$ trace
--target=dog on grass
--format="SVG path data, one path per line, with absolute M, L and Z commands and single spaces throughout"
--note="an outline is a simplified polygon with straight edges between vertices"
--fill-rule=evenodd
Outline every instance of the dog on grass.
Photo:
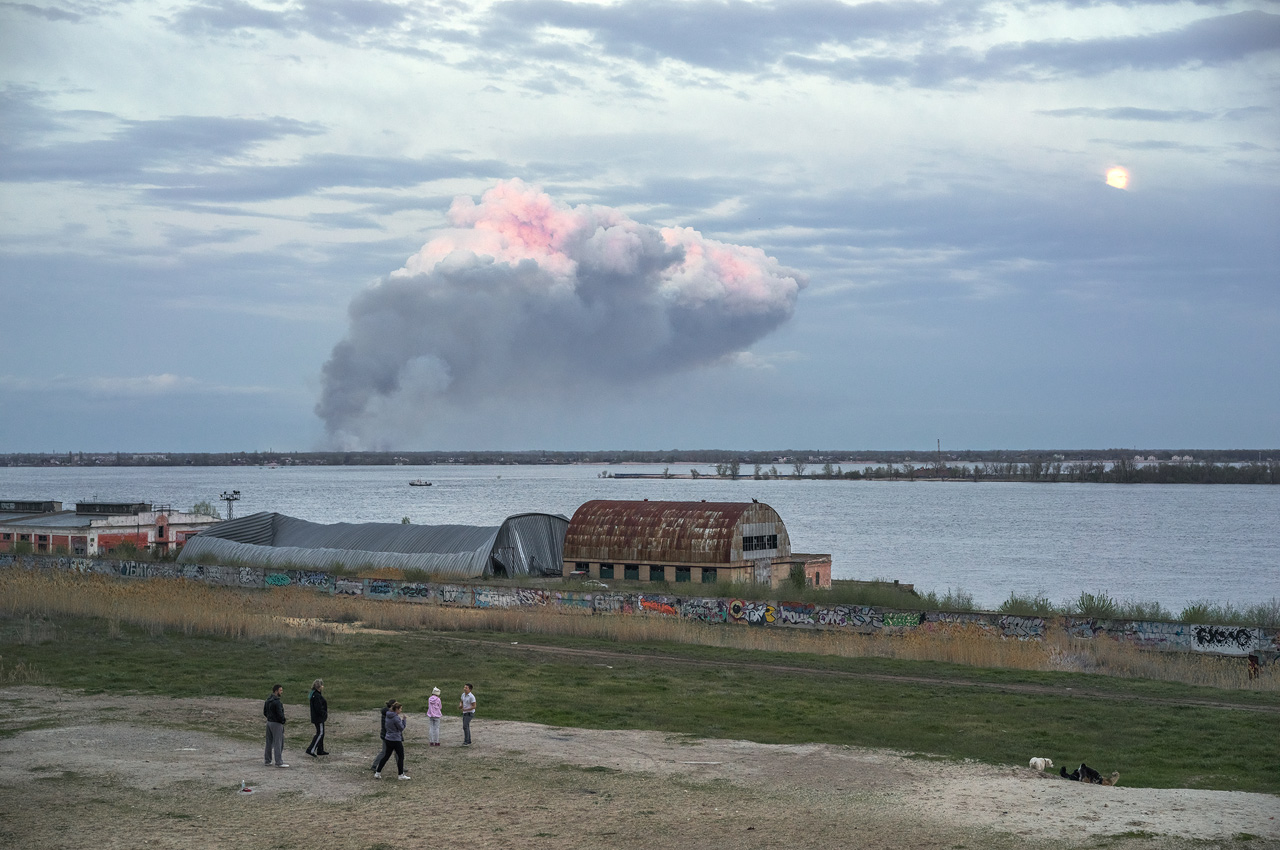
M 1054 765 L 1052 759 L 1037 757 L 1032 757 L 1029 762 L 1029 766 L 1033 769 L 1040 771 L 1051 769 Z
M 1118 782 L 1120 775 L 1118 771 L 1114 771 L 1107 777 L 1102 777 L 1100 773 L 1086 764 L 1082 763 L 1074 772 L 1067 773 L 1064 767 L 1060 768 L 1060 774 L 1062 778 L 1077 781 L 1107 786 L 1115 786 Z

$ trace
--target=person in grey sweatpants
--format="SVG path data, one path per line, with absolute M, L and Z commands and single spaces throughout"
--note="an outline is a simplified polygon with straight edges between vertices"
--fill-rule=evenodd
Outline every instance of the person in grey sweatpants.
M 284 728 L 286 721 L 282 701 L 283 686 L 279 684 L 274 684 L 271 695 L 265 702 L 263 712 L 266 719 L 266 743 L 264 751 L 264 764 L 270 767 L 274 755 L 274 765 L 279 768 L 288 768 L 282 757 L 284 737 Z

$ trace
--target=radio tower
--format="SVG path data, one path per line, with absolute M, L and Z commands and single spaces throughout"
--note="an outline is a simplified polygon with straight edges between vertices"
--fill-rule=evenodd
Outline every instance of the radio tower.
M 230 491 L 224 491 L 219 498 L 227 503 L 227 520 L 233 519 L 233 508 L 234 502 L 238 501 L 241 497 L 239 489 Z

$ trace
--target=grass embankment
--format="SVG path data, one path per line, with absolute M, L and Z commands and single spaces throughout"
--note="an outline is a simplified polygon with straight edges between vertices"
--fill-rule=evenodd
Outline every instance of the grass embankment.
M 90 691 L 185 696 L 263 697 L 274 680 L 287 684 L 290 702 L 301 702 L 312 678 L 323 677 L 334 710 L 369 710 L 393 695 L 421 713 L 431 686 L 439 685 L 450 700 L 463 681 L 475 682 L 483 717 L 592 728 L 634 728 L 774 743 L 821 742 L 886 748 L 1021 767 L 1032 754 L 1071 766 L 1082 760 L 1107 771 L 1120 769 L 1124 784 L 1280 792 L 1280 738 L 1273 734 L 1280 708 L 1274 675 L 1237 690 L 1067 672 L 1045 672 L 840 654 L 832 638 L 868 643 L 877 640 L 855 635 L 815 635 L 644 618 L 454 610 L 428 606 L 335 599 L 306 592 L 242 592 L 180 582 L 130 582 L 8 571 L 0 575 L 0 678 Z M 322 622 L 291 619 L 315 602 L 344 605 L 338 619 L 448 615 L 433 631 L 403 621 L 395 634 L 337 631 Z M 1000 641 L 965 632 L 915 637 L 920 649 L 994 657 L 1000 645 L 1045 653 L 1044 644 Z M 768 648 L 680 643 L 699 636 L 772 641 Z M 1185 659 L 1226 669 L 1219 659 Z M 569 634 L 550 635 L 553 622 Z

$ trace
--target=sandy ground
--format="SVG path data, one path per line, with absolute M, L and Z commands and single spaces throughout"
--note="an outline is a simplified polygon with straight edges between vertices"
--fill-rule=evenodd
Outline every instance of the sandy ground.
M 1280 799 L 1269 795 L 1169 789 L 1090 786 L 1018 766 L 1004 768 L 907 757 L 893 752 L 826 745 L 777 746 L 738 741 L 692 739 L 652 732 L 595 731 L 476 719 L 473 748 L 462 748 L 459 718 L 445 718 L 441 748 L 427 748 L 425 719 L 411 715 L 407 745 L 409 782 L 395 781 L 392 767 L 376 782 L 368 768 L 378 744 L 371 716 L 335 714 L 329 722 L 331 756 L 314 761 L 302 752 L 310 737 L 310 724 L 290 723 L 285 746 L 289 770 L 263 767 L 260 700 L 88 696 L 45 688 L 0 688 L 0 846 L 55 848 L 151 847 L 398 848 L 462 841 L 471 847 L 652 847 L 656 844 L 751 847 L 803 841 L 812 847 L 921 848 L 1059 846 L 1280 848 Z M 290 718 L 306 717 L 303 705 L 285 705 Z

